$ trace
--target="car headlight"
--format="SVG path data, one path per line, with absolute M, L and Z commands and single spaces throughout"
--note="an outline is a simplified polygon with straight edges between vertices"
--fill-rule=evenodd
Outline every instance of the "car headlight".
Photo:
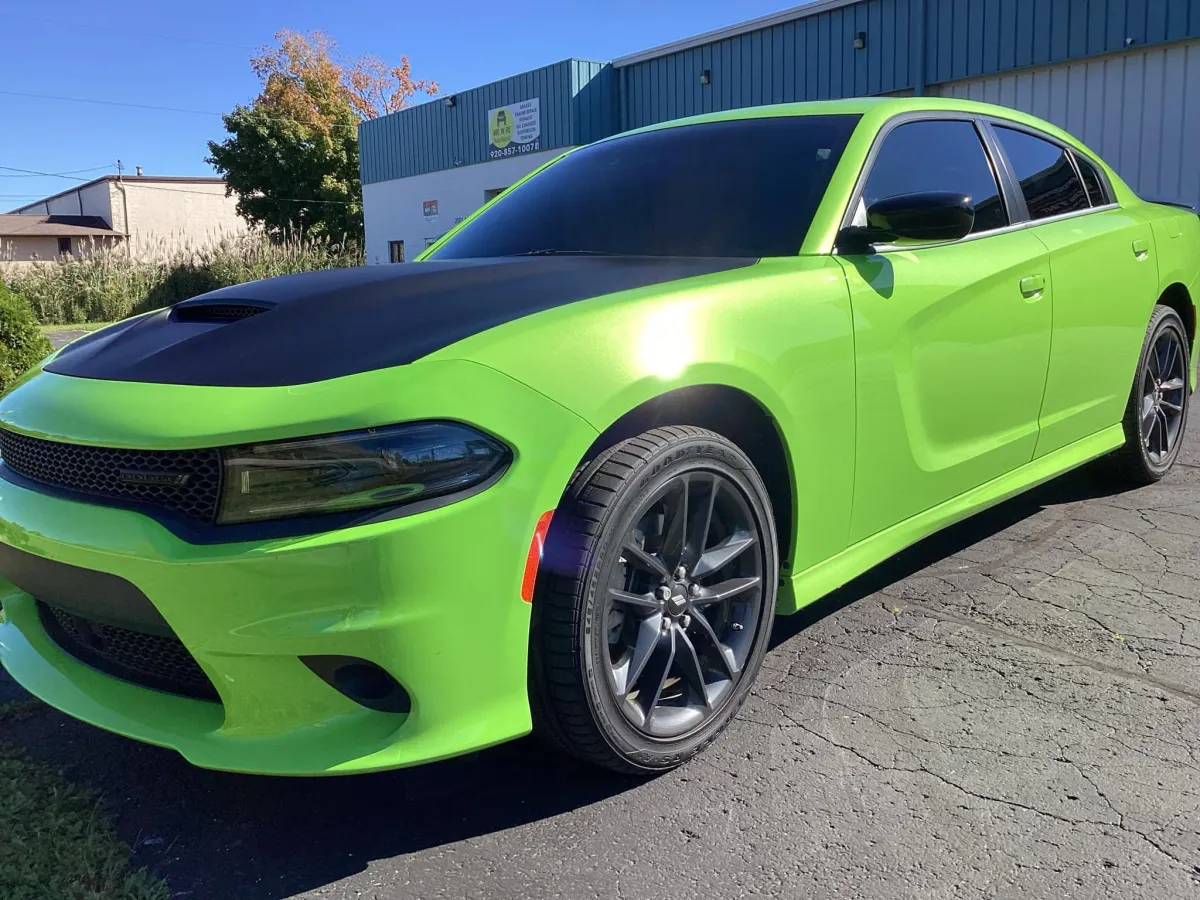
M 468 426 L 449 422 L 420 422 L 332 435 L 231 447 L 222 451 L 224 478 L 218 522 L 222 524 L 254 522 L 392 506 L 469 490 L 500 474 L 511 461 L 511 452 L 504 444 Z

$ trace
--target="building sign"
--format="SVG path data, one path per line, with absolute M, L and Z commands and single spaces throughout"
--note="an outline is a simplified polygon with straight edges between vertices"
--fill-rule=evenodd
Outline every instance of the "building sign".
M 489 159 L 499 159 L 540 150 L 540 110 L 539 97 L 491 110 L 488 114 Z
M 437 200 L 427 200 L 423 202 L 423 216 L 427 222 L 435 221 L 438 217 L 439 213 Z

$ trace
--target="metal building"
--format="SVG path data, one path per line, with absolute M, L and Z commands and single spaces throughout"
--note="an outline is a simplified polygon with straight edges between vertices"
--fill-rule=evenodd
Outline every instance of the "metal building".
M 927 94 L 985 100 L 1021 109 L 1065 127 L 1098 152 L 1142 195 L 1200 204 L 1200 0 L 818 0 L 798 7 L 604 63 L 571 59 L 363 123 L 359 130 L 368 262 L 410 259 L 457 222 L 520 177 L 568 148 L 631 128 L 705 112 L 764 104 L 854 96 Z

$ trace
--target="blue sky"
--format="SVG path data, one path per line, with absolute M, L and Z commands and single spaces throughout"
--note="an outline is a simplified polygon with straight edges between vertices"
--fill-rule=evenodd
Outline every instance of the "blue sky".
M 247 64 L 251 53 L 281 28 L 327 31 L 347 54 L 371 53 L 391 61 L 408 54 L 416 77 L 434 77 L 448 91 L 459 90 L 572 56 L 602 61 L 795 5 L 799 0 L 613 0 L 592 3 L 540 0 L 436 0 L 430 3 L 305 0 L 129 0 L 114 7 L 68 0 L 52 4 L 21 4 L 22 12 L 6 10 L 0 40 L 0 166 L 56 173 L 86 169 L 78 179 L 109 173 L 118 157 L 129 170 L 140 164 L 147 174 L 212 174 L 204 161 L 207 141 L 224 135 L 219 116 L 15 96 L 9 92 L 93 99 L 221 113 L 254 97 L 258 85 Z M 0 167 L 0 210 L 7 210 L 80 182 L 60 177 L 29 177 Z

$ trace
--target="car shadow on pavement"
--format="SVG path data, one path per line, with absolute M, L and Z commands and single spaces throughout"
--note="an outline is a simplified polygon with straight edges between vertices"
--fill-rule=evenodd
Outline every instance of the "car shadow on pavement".
M 91 728 L 52 711 L 6 728 L 1 738 L 65 769 L 70 778 L 103 791 L 123 838 L 133 846 L 135 864 L 148 866 L 167 879 L 175 896 L 277 900 L 322 887 L 381 865 L 394 878 L 392 858 L 468 840 L 494 840 L 496 834 L 588 806 L 612 801 L 642 783 L 580 765 L 526 739 L 449 761 L 390 773 L 322 779 L 245 776 L 195 769 L 172 751 L 137 743 Z M 819 620 L 1050 506 L 1114 493 L 1086 470 L 1058 480 L 919 543 L 798 614 L 777 620 L 773 648 Z M 0 670 L 0 701 L 24 695 Z
M 1093 465 L 1075 470 L 924 539 L 886 560 L 864 574 L 793 615 L 777 618 L 770 648 L 775 648 L 810 626 L 846 607 L 1009 528 L 1049 507 L 1112 496 L 1128 490 L 1100 473 Z
M 123 838 L 133 847 L 135 866 L 147 866 L 166 879 L 175 896 L 275 900 L 314 890 L 367 870 L 374 862 L 495 834 L 607 800 L 642 782 L 607 774 L 556 754 L 529 738 L 452 760 L 394 772 L 332 778 L 279 778 L 214 772 L 193 767 L 174 752 L 130 741 L 51 712 L 5 728 L 0 738 L 64 769 L 72 780 L 101 790 Z M 0 671 L 0 700 L 18 698 L 21 690 Z

